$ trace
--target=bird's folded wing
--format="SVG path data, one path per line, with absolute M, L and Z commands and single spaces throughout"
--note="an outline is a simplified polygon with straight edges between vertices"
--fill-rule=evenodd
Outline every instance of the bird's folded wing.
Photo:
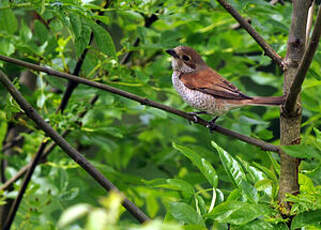
M 247 99 L 251 99 L 251 97 L 247 96 L 241 92 L 238 88 L 231 83 L 226 80 L 217 73 L 210 68 L 205 69 L 197 72 L 198 73 L 193 73 L 181 74 L 180 79 L 187 88 L 199 91 L 213 96 L 217 98 L 228 99 L 237 99 L 242 100 Z

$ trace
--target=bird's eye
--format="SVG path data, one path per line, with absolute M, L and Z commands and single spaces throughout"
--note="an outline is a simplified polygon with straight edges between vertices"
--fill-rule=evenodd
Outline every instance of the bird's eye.
M 189 61 L 190 59 L 191 58 L 186 55 L 183 55 L 182 57 L 184 61 Z

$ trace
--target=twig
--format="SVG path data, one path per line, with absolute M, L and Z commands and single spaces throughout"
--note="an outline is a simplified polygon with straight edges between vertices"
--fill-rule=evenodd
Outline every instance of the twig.
M 0 191 L 2 191 L 8 189 L 10 185 L 14 183 L 21 177 L 25 174 L 31 165 L 31 162 L 29 163 L 23 167 L 13 176 L 2 185 L 0 187 Z M 39 162 L 39 163 L 43 163 L 47 161 L 47 157 L 56 146 L 56 144 L 57 143 L 53 142 L 45 149 L 40 161 Z M 90 105 L 93 106 L 98 99 L 98 97 L 100 96 L 96 95 L 90 100 Z M 88 111 L 89 110 L 85 110 L 79 114 L 79 118 L 83 118 Z M 70 130 L 66 130 L 60 135 L 65 138 L 70 132 Z
M 157 15 L 153 14 L 149 17 L 145 17 L 145 27 L 148 28 L 152 25 L 152 23 L 156 21 L 158 19 Z M 125 64 L 126 63 L 128 62 L 133 53 L 133 51 L 129 51 L 131 52 L 126 53 L 123 57 L 121 61 L 121 63 Z M 138 46 L 140 42 L 140 38 L 137 38 L 134 43 L 133 46 L 133 47 L 137 47 Z
M 28 117 L 34 121 L 40 129 L 42 129 L 46 134 L 48 136 L 56 142 L 56 144 L 60 146 L 62 150 L 66 153 L 77 163 L 84 169 L 103 187 L 108 191 L 112 191 L 111 190 L 119 192 L 118 188 L 107 179 L 79 152 L 75 149 L 48 124 L 36 111 L 23 97 L 10 81 L 6 75 L 0 70 L 0 80 L 18 104 L 24 110 Z M 126 197 L 121 204 L 141 223 L 148 221 L 149 217 L 144 213 L 130 201 Z
M 282 71 L 286 68 L 285 64 L 283 61 L 282 57 L 280 57 L 266 41 L 259 34 L 247 21 L 247 20 L 242 17 L 231 5 L 224 0 L 217 0 L 225 9 L 225 10 L 229 12 L 255 40 L 262 48 L 267 56 L 268 56 L 281 67 Z
M 18 171 L 15 175 L 8 180 L 2 185 L 0 187 L 0 191 L 6 190 L 14 183 L 26 173 L 31 164 L 32 163 L 29 163 Z M 54 141 L 49 147 L 44 150 L 44 154 L 42 156 L 40 163 L 45 162 L 47 157 L 50 153 L 56 146 L 56 144 Z M 94 106 L 93 105 L 95 104 L 99 97 L 100 96 L 96 95 L 90 100 L 90 105 Z M 88 111 L 89 110 L 84 110 L 83 112 L 79 114 L 79 118 L 82 118 Z M 129 60 L 131 58 L 124 58 L 126 59 L 122 59 L 121 64 L 126 64 Z M 67 130 L 63 132 L 62 136 L 64 137 L 68 135 L 70 131 L 71 130 Z M 10 148 L 10 146 L 6 144 L 3 148 L 2 150 L 3 152 L 5 148 Z M 131 53 L 132 51 L 128 52 Z
M 291 114 L 294 110 L 297 98 L 301 90 L 304 79 L 309 68 L 316 50 L 318 46 L 321 34 L 321 7 L 319 6 L 318 12 L 315 25 L 314 28 L 309 45 L 305 52 L 301 62 L 295 75 L 295 77 L 292 84 L 285 104 L 285 108 L 288 114 Z
M 0 55 L 0 60 L 16 64 L 31 69 L 38 71 L 44 72 L 50 75 L 70 80 L 93 87 L 119 95 L 138 102 L 145 105 L 153 107 L 175 114 L 184 118 L 190 121 L 197 123 L 206 127 L 210 124 L 206 121 L 200 118 L 195 122 L 194 116 L 188 113 L 176 109 L 153 101 L 143 97 L 112 87 L 108 85 L 92 81 L 69 74 L 53 70 L 49 68 L 26 62 L 16 59 Z M 225 135 L 233 137 L 248 143 L 259 147 L 264 150 L 277 152 L 279 151 L 279 147 L 254 138 L 249 137 L 216 125 L 215 131 Z
M 33 160 L 32 161 L 30 166 L 25 177 L 19 192 L 11 207 L 7 218 L 3 228 L 5 230 L 10 230 L 10 228 L 12 224 L 19 206 L 23 197 L 23 196 L 30 181 L 32 175 L 37 164 L 40 159 L 42 153 L 44 149 L 48 142 L 46 141 L 44 142 L 42 142 Z M 1 73 L 0 73 L 1 76 L 3 74 Z

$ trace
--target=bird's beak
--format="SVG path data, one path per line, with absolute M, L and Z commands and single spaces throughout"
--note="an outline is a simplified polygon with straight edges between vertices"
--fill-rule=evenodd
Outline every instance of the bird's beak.
M 176 53 L 174 49 L 168 49 L 165 51 L 173 57 L 178 59 L 179 57 Z

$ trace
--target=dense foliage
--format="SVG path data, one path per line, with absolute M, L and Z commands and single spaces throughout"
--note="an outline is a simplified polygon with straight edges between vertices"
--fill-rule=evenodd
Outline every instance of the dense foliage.
M 55 113 L 66 86 L 66 81 L 38 72 L 28 73 L 26 69 L 0 61 L 0 68 L 14 80 L 15 84 L 26 98 L 59 133 L 70 130 L 67 140 L 82 153 L 133 202 L 154 220 L 142 228 L 120 205 L 121 197 L 115 193 L 108 194 L 83 170 L 56 146 L 45 163 L 38 166 L 26 192 L 12 229 L 76 229 L 126 229 L 129 225 L 134 229 L 227 229 L 229 225 L 233 229 L 288 229 L 287 222 L 280 214 L 277 202 L 279 163 L 278 155 L 217 133 L 211 133 L 205 128 L 188 122 L 182 118 L 109 93 L 81 85 L 77 87 L 63 113 Z M 283 78 L 281 70 L 262 51 L 255 41 L 244 30 L 235 28 L 236 21 L 220 6 L 214 1 L 155 0 L 113 1 L 102 15 L 97 15 L 104 2 L 79 0 L 54 0 L 13 1 L 5 0 L 0 2 L 0 54 L 51 67 L 59 71 L 72 73 L 79 58 L 85 48 L 90 47 L 82 66 L 80 76 L 94 81 L 98 81 L 185 111 L 192 111 L 177 94 L 171 84 L 170 58 L 163 50 L 181 45 L 188 45 L 199 51 L 209 65 L 249 95 L 269 96 L 282 94 Z M 287 198 L 294 203 L 291 212 L 294 217 L 291 228 L 320 229 L 321 203 L 321 132 L 317 129 L 320 124 L 321 92 L 319 88 L 321 81 L 321 53 L 319 49 L 303 87 L 302 99 L 303 111 L 302 136 L 303 144 L 286 149 L 289 154 L 303 159 L 300 168 L 299 179 L 301 194 Z M 9 154 L 1 153 L 1 158 L 9 161 L 4 173 L 7 178 L 14 176 L 20 168 L 29 163 L 45 136 L 22 112 L 1 84 L 0 89 L 0 150 L 7 139 L 8 130 L 18 126 L 23 130 L 19 135 L 24 137 L 23 143 L 15 146 Z M 229 0 L 231 4 L 245 17 L 251 19 L 251 24 L 281 56 L 285 55 L 292 8 L 291 3 L 271 5 L 269 1 Z M 217 123 L 232 130 L 276 144 L 279 144 L 279 108 L 248 107 L 233 111 L 220 118 Z M 9 198 L 15 198 L 21 183 L 20 179 L 11 191 L 3 191 L 1 195 L 2 204 Z M 20 79 L 25 73 L 33 83 L 32 87 Z M 129 52 L 133 52 L 126 64 L 120 60 Z M 99 99 L 94 105 L 90 105 L 90 99 L 99 94 Z M 88 47 L 91 32 L 94 37 L 93 43 Z M 79 113 L 89 110 L 83 118 L 79 118 Z M 212 118 L 202 114 L 207 119 Z M 137 38 L 139 43 L 134 45 Z

